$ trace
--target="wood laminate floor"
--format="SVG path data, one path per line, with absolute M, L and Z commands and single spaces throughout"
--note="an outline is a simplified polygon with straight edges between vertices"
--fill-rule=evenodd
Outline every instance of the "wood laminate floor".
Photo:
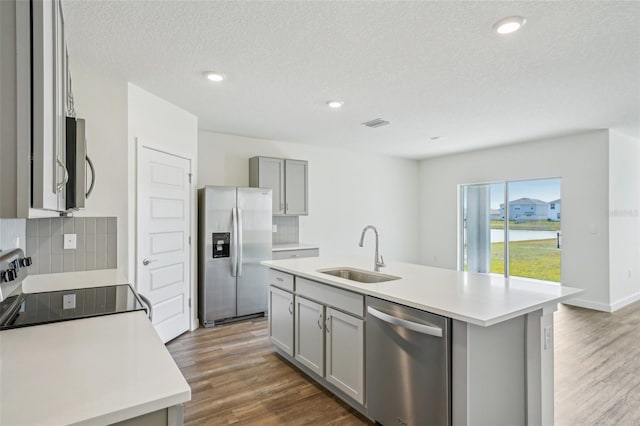
M 209 329 L 201 328 L 183 335 L 166 345 L 192 388 L 192 400 L 185 405 L 185 425 L 369 425 L 368 420 L 343 403 L 277 355 L 268 339 L 266 319 L 262 318 Z M 555 316 L 555 418 L 557 426 L 592 425 L 640 426 L 640 303 L 635 303 L 612 314 L 561 305 Z
M 168 348 L 192 389 L 192 400 L 185 405 L 185 425 L 225 425 L 229 424 L 248 425 L 369 425 L 367 420 L 276 354 L 273 346 L 268 339 L 268 323 L 265 317 L 208 329 L 201 328 L 183 335 L 168 344 Z
M 640 301 L 612 313 L 600 312 L 561 304 L 554 320 L 555 330 L 555 418 L 557 426 L 589 425 L 600 425 L 633 426 L 640 425 Z

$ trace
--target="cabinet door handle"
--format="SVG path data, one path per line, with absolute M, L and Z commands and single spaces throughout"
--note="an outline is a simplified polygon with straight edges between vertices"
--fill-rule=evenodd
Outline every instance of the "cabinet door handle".
M 286 204 L 286 212 L 290 211 L 289 210 L 289 206 L 287 202 Z
M 320 314 L 318 319 L 317 324 L 320 330 L 322 330 L 322 323 L 321 325 L 322 319 L 322 314 Z
M 292 316 L 293 314 L 293 302 L 290 302 L 289 308 L 289 312 Z
M 57 157 L 56 160 L 58 166 L 62 167 L 64 171 L 64 176 L 63 181 L 57 184 L 57 192 L 61 192 L 63 190 L 69 179 L 69 174 L 66 165 L 61 161 L 59 157 Z
M 276 280 L 282 282 L 283 282 L 283 278 L 279 277 L 276 277 Z
M 86 197 L 88 199 L 92 192 L 94 187 L 96 178 L 94 165 L 90 158 L 87 156 L 85 156 L 85 159 L 90 168 L 92 177 L 90 186 L 88 190 L 85 195 L 85 199 Z
M 327 316 L 325 320 L 325 330 L 327 334 L 330 332 L 329 327 L 329 321 L 331 317 L 332 316 L 328 315 Z

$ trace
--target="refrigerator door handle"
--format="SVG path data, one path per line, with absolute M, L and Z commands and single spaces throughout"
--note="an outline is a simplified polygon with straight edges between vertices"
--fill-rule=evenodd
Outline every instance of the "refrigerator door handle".
M 238 260 L 237 254 L 238 240 L 238 231 L 237 214 L 235 206 L 232 210 L 232 220 L 231 253 L 231 275 L 234 277 L 238 276 L 236 275 Z
M 237 250 L 237 275 L 238 277 L 242 276 L 243 254 L 243 238 L 242 240 L 243 231 L 242 209 L 237 208 L 237 246 L 236 244 Z

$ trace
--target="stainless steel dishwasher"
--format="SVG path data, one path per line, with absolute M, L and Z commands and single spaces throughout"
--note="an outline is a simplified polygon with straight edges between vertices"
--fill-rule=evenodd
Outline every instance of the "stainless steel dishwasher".
M 367 296 L 366 333 L 366 380 L 367 412 L 369 417 L 384 426 L 407 425 L 449 425 L 451 421 L 451 400 L 450 391 L 451 367 L 450 356 L 451 352 L 450 339 L 451 319 Z

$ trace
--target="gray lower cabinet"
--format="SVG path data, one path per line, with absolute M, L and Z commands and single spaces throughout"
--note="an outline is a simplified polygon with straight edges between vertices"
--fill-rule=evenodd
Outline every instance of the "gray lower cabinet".
M 254 187 L 268 188 L 272 189 L 272 215 L 290 215 L 295 216 L 308 215 L 308 161 L 267 157 L 251 157 L 249 161 L 249 186 Z
M 272 342 L 286 353 L 293 356 L 294 318 L 294 297 L 292 293 L 270 285 L 269 290 L 269 334 Z
M 270 270 L 270 310 L 269 331 L 272 341 L 284 355 L 288 355 L 307 370 L 314 373 L 312 377 L 334 390 L 337 389 L 344 399 L 364 413 L 365 398 L 364 367 L 364 340 L 365 322 L 363 318 L 364 300 L 362 295 L 295 276 L 295 291 L 293 284 L 289 282 L 291 275 L 277 271 Z M 293 353 L 289 350 L 293 344 Z M 293 300 L 293 311 L 290 304 Z
M 184 424 L 184 409 L 183 404 L 179 404 L 163 409 L 162 409 L 123 421 L 115 423 L 113 426 L 181 426 Z
M 322 377 L 324 373 L 324 306 L 320 304 L 296 295 L 295 300 L 295 358 L 313 372 Z
M 364 321 L 360 319 L 331 308 L 326 308 L 326 369 L 325 376 L 328 382 L 332 384 L 359 403 L 364 404 Z
M 331 384 L 359 403 L 364 405 L 364 321 L 358 318 L 321 303 L 296 295 L 295 300 L 295 358 L 319 376 L 323 377 Z

